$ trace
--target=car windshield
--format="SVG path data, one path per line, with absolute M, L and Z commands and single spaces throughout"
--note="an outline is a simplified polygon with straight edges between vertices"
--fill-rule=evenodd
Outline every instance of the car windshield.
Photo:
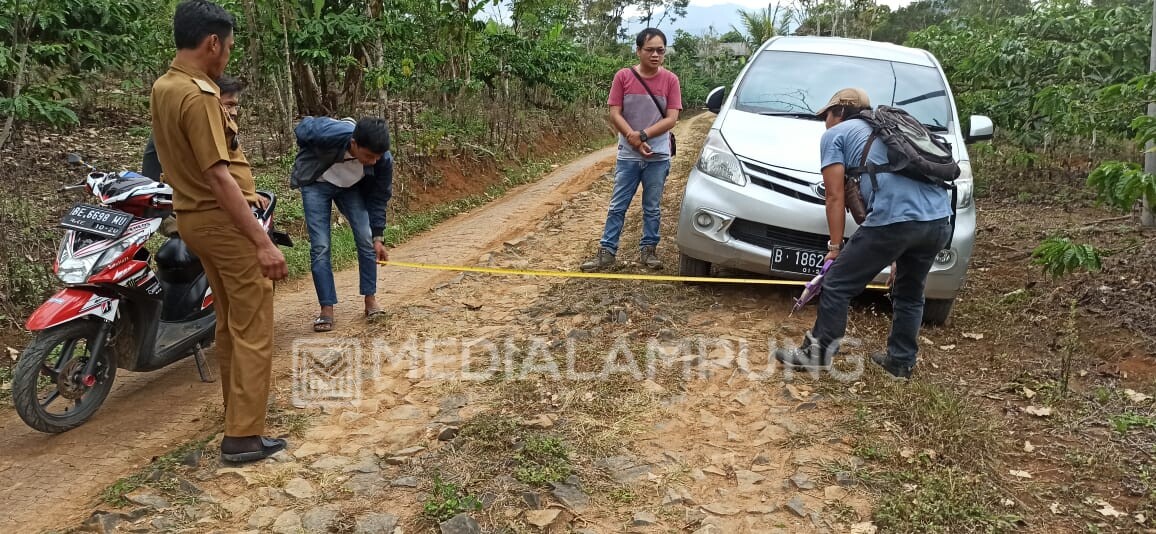
M 945 86 L 936 68 L 904 63 L 845 56 L 796 52 L 770 51 L 759 55 L 744 77 L 736 96 L 736 108 L 748 112 L 775 115 L 789 115 L 812 114 L 821 107 L 839 90 L 846 87 L 859 87 L 866 91 L 873 106 L 884 104 L 902 108 L 934 130 L 946 130 L 951 116 Z

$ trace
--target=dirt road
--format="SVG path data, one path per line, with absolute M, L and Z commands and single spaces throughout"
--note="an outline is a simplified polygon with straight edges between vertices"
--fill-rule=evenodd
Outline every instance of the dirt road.
M 118 384 L 98 414 L 85 426 L 62 435 L 44 435 L 27 428 L 12 411 L 0 419 L 0 518 L 0 532 L 32 532 L 75 525 L 92 511 L 104 489 L 178 445 L 208 434 L 218 423 L 219 384 L 201 384 L 191 360 L 154 373 L 118 375 Z M 502 199 L 473 212 L 460 215 L 392 251 L 393 257 L 419 262 L 470 263 L 506 237 L 523 231 L 560 203 L 588 187 L 612 166 L 614 150 L 605 148 L 559 168 L 541 180 L 513 191 Z M 289 371 L 292 342 L 301 336 L 316 336 L 310 327 L 317 304 L 311 284 L 298 282 L 290 290 L 279 289 L 276 302 L 277 374 L 284 378 Z M 421 297 L 430 287 L 454 274 L 435 271 L 393 270 L 379 281 L 379 301 L 391 308 Z M 336 279 L 339 298 L 334 335 L 346 335 L 362 326 L 356 269 L 340 273 Z M 286 390 L 283 378 L 277 388 Z

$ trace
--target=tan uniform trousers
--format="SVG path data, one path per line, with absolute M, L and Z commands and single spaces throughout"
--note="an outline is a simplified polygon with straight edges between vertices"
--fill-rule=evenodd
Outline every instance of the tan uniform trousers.
M 222 209 L 211 209 L 206 211 L 181 212 L 176 216 L 179 234 L 190 249 L 200 258 L 212 290 L 217 323 L 215 355 L 219 364 L 225 407 L 225 435 L 231 437 L 257 436 L 264 433 L 271 380 L 273 345 L 273 282 L 262 275 L 254 246 L 236 227 Z

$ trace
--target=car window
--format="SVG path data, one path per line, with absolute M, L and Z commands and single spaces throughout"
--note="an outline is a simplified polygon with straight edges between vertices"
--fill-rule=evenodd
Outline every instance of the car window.
M 892 66 L 895 73 L 896 83 L 894 100 L 892 105 L 902 108 L 928 126 L 936 126 L 946 130 L 948 126 L 950 114 L 947 93 L 936 68 L 895 62 Z
M 881 60 L 812 53 L 771 51 L 760 54 L 749 68 L 736 93 L 736 109 L 755 113 L 813 113 L 823 106 L 834 93 L 845 87 L 858 87 L 866 91 L 873 105 L 885 104 L 903 108 L 921 121 L 931 126 L 946 127 L 950 116 L 945 87 L 936 68 Z

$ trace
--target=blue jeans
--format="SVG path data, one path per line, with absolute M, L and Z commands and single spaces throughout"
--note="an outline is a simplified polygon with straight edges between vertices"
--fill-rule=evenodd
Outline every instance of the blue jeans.
M 311 268 L 314 285 L 321 306 L 331 306 L 337 304 L 337 298 L 331 260 L 331 229 L 332 207 L 334 203 L 349 223 L 356 243 L 360 276 L 360 292 L 362 296 L 376 295 L 376 254 L 373 244 L 368 212 L 360 192 L 356 187 L 342 188 L 326 182 L 318 181 L 301 188 L 304 213 L 311 245 L 310 250 Z
M 640 246 L 657 246 L 660 239 L 661 200 L 666 179 L 670 170 L 670 160 L 651 161 L 618 159 L 616 164 L 615 183 L 610 202 L 603 235 L 599 245 L 617 255 L 619 240 L 627 211 L 640 183 L 643 189 L 642 199 L 643 229 Z
M 926 222 L 912 221 L 876 227 L 861 226 L 850 238 L 823 280 L 817 319 L 811 332 L 823 354 L 834 354 L 838 349 L 838 342 L 845 335 L 850 299 L 861 293 L 875 276 L 892 263 L 896 263 L 895 281 L 891 290 L 893 313 L 892 325 L 886 350 L 895 363 L 908 367 L 915 366 L 918 347 L 918 335 L 923 316 L 925 282 L 936 255 L 946 244 L 952 230 L 949 218 Z

